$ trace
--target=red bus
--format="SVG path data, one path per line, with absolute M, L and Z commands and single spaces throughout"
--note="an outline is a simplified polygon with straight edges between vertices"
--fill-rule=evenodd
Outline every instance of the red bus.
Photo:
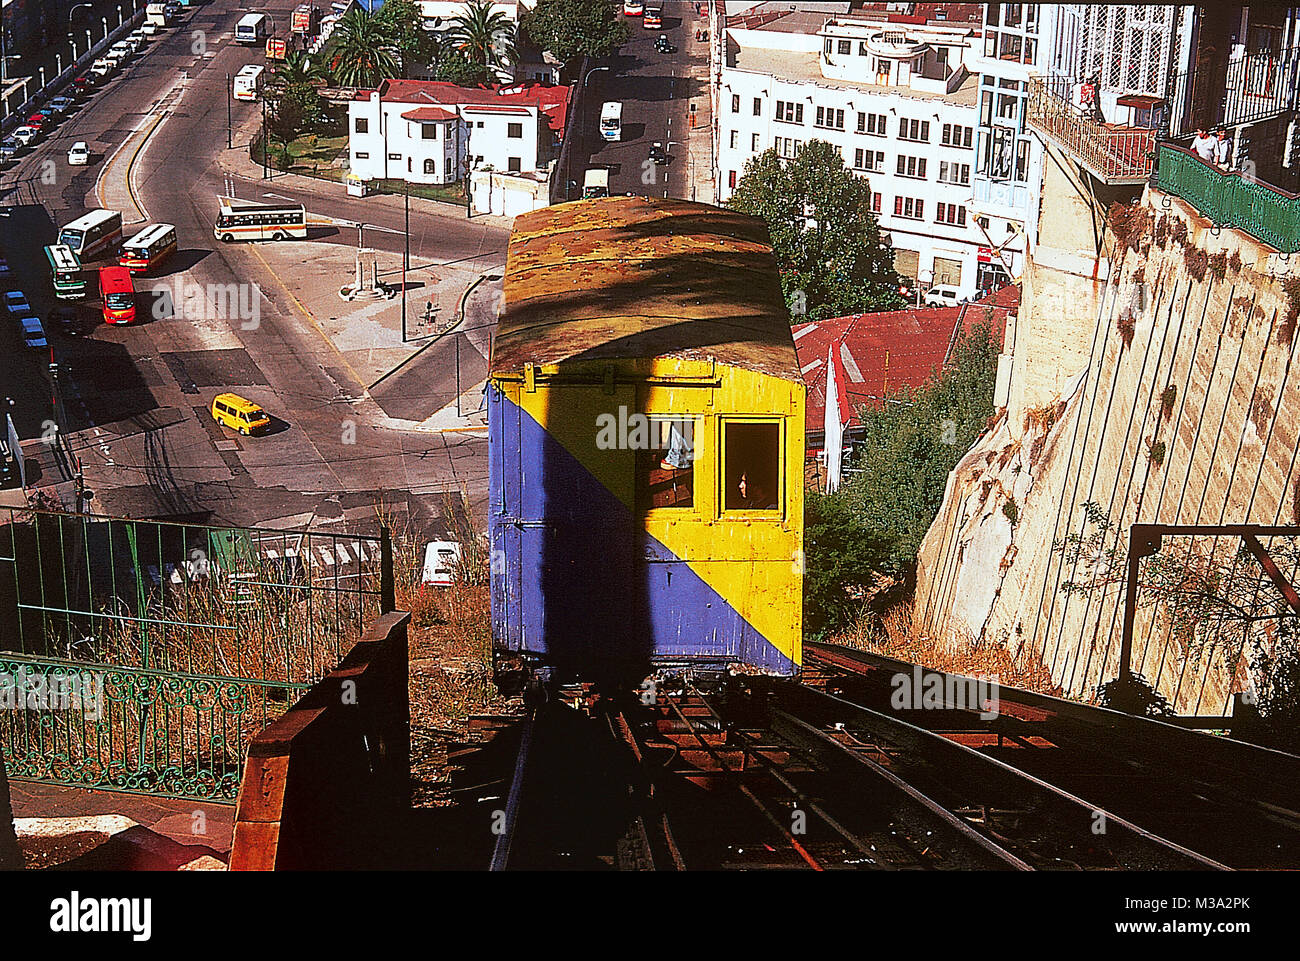
M 109 324 L 129 324 L 135 320 L 134 290 L 129 269 L 122 266 L 102 267 L 99 272 L 100 288 L 103 304 L 103 314 L 105 322 Z

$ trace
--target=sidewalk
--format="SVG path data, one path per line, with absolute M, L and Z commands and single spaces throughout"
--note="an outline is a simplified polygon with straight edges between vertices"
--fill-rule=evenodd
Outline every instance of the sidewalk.
M 710 89 L 709 40 L 696 40 L 696 29 L 708 29 L 709 19 L 689 16 L 685 18 L 686 33 L 685 41 L 691 60 L 690 78 L 698 82 L 701 94 L 690 101 L 696 105 L 694 125 L 690 126 L 687 146 L 690 174 L 692 182 L 691 200 L 711 205 L 716 204 L 716 190 L 712 175 L 713 144 L 712 139 L 712 100 Z

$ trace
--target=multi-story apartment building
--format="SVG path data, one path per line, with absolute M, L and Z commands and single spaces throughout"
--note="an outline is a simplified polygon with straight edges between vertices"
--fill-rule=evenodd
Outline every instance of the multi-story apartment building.
M 928 20 L 915 16 L 883 13 L 876 17 L 848 17 L 810 11 L 764 11 L 728 18 L 721 54 L 715 61 L 717 195 L 721 203 L 732 195 L 748 160 L 768 148 L 789 159 L 813 138 L 836 144 L 849 167 L 869 179 L 882 230 L 896 251 L 895 269 L 921 285 L 951 284 L 972 295 L 980 287 L 980 259 L 990 260 L 985 232 L 971 217 L 979 110 L 979 78 L 973 71 L 979 25 Z

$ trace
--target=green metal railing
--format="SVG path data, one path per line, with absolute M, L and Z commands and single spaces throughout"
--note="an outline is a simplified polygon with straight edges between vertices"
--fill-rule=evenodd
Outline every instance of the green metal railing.
M 1202 160 L 1190 151 L 1169 143 L 1161 143 L 1158 152 L 1157 188 L 1178 196 L 1195 206 L 1199 212 L 1217 226 L 1241 230 L 1283 253 L 1300 252 L 1300 196 L 1247 177 L 1238 172 L 1225 172 Z
M 390 539 L 303 531 L 269 531 L 35 511 L 0 511 L 0 745 L 11 778 L 228 803 L 235 802 L 247 743 L 341 660 L 376 614 L 393 608 Z

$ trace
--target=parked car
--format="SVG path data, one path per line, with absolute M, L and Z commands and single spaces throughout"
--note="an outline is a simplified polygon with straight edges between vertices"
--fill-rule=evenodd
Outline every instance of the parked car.
M 45 114 L 38 112 L 31 115 L 27 118 L 26 125 L 39 130 L 43 129 L 48 119 Z
M 0 279 L 7 280 L 11 275 L 11 271 L 8 265 L 6 258 L 0 256 Z
M 102 78 L 108 76 L 117 67 L 118 63 L 116 60 L 110 57 L 101 57 L 95 61 L 90 69 L 91 74 L 97 77 Z
M 959 288 L 951 285 L 940 284 L 932 286 L 924 295 L 924 303 L 928 306 L 955 306 L 964 302 L 967 298 L 963 297 Z
M 75 105 L 75 101 L 71 97 L 65 96 L 60 96 L 54 98 L 50 103 L 50 108 L 54 110 L 56 114 L 62 114 L 67 112 Z
M 145 36 L 151 38 L 157 35 L 161 29 L 159 25 L 152 21 L 147 21 L 140 27 L 140 32 Z
M 3 295 L 3 301 L 7 312 L 14 316 L 22 316 L 31 314 L 32 310 L 24 293 L 18 290 L 10 290 Z
M 12 136 L 3 139 L 0 143 L 0 161 L 5 161 L 13 158 L 22 148 L 24 145 Z
M 108 56 L 118 58 L 119 62 L 129 59 L 135 51 L 133 45 L 127 41 L 123 40 L 114 43 L 109 49 Z
M 136 29 L 129 34 L 127 38 L 128 42 L 133 42 L 137 50 L 141 48 L 147 43 L 149 38 L 142 29 Z
M 83 141 L 78 141 L 69 149 L 68 156 L 68 161 L 69 165 L 88 165 L 90 161 L 90 154 L 87 143 Z
M 24 340 L 27 347 L 35 349 L 48 348 L 49 344 L 43 326 L 37 317 L 28 315 L 21 318 L 19 322 L 21 326 Z
M 171 20 L 181 12 L 183 5 L 175 0 L 168 0 L 164 5 L 164 13 L 168 20 Z
M 77 77 L 73 82 L 72 90 L 79 96 L 83 96 L 89 94 L 93 89 L 98 78 L 93 74 L 87 74 Z
M 39 136 L 39 129 L 28 125 L 24 125 L 17 128 L 13 131 L 12 138 L 18 143 L 23 146 L 27 146 Z

